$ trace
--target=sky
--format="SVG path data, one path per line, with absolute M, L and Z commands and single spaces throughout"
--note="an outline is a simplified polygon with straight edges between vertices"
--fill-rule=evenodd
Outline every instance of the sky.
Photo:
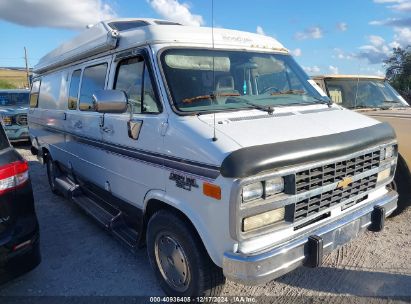
M 260 33 L 277 39 L 289 49 L 308 74 L 359 74 L 382 75 L 386 72 L 382 62 L 391 54 L 393 47 L 405 47 L 411 44 L 411 0 L 318 0 L 314 1 L 298 0 L 214 0 L 214 26 Z M 0 67 L 24 66 L 24 47 L 27 47 L 30 66 L 34 66 L 41 57 L 65 41 L 75 36 L 89 24 L 117 17 L 139 17 L 167 19 L 194 26 L 212 26 L 212 10 L 211 0 L 20 0 L 0 0 L 0 32 L 2 36 L 0 51 Z

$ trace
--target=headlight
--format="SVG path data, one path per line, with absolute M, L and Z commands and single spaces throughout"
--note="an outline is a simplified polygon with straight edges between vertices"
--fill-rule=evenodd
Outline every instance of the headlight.
M 263 184 L 260 182 L 252 184 L 243 187 L 242 192 L 243 203 L 244 202 L 248 202 L 262 197 L 263 193 Z
M 3 123 L 5 126 L 9 126 L 12 125 L 12 117 L 10 116 L 3 116 Z
M 271 180 L 267 180 L 265 183 L 265 195 L 268 196 L 269 196 L 280 193 L 284 191 L 284 180 L 282 177 L 278 177 L 276 178 Z
M 256 215 L 246 218 L 243 219 L 243 226 L 242 228 L 243 232 L 246 232 L 260 228 L 271 225 L 273 224 L 284 220 L 285 212 L 285 207 L 270 211 Z
M 271 196 L 280 193 L 284 191 L 284 177 L 277 177 L 266 181 L 254 183 L 243 187 L 242 192 L 242 199 L 244 203 L 249 202 L 254 200 Z

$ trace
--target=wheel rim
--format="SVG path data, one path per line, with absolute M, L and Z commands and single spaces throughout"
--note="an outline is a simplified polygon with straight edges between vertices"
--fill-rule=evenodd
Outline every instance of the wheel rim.
M 177 240 L 171 236 L 161 233 L 156 237 L 155 244 L 155 256 L 157 264 L 161 274 L 168 285 L 179 292 L 183 292 L 188 289 L 190 282 L 190 272 L 188 263 L 185 252 Z

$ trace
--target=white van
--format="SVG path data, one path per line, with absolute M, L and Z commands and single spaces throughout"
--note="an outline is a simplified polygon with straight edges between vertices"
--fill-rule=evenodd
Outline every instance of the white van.
M 166 294 L 184 296 L 220 294 L 225 278 L 246 284 L 261 284 L 274 279 L 302 265 L 313 267 L 321 265 L 323 256 L 347 242 L 366 229 L 381 231 L 386 216 L 396 210 L 397 193 L 385 186 L 392 182 L 397 160 L 397 146 L 394 132 L 390 126 L 333 104 L 319 87 L 307 76 L 281 44 L 270 37 L 230 30 L 208 28 L 183 26 L 172 22 L 146 19 L 119 19 L 97 24 L 45 56 L 34 69 L 36 74 L 31 93 L 29 122 L 33 151 L 47 166 L 48 178 L 52 191 L 64 195 L 82 208 L 132 249 L 146 245 L 150 262 Z

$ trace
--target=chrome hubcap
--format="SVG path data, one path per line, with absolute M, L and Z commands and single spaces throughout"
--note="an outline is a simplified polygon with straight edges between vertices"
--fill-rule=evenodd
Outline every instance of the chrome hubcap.
M 177 241 L 169 235 L 160 234 L 156 237 L 155 244 L 155 258 L 160 271 L 165 281 L 174 289 L 183 293 L 188 288 L 190 281 L 189 268 L 184 250 Z

